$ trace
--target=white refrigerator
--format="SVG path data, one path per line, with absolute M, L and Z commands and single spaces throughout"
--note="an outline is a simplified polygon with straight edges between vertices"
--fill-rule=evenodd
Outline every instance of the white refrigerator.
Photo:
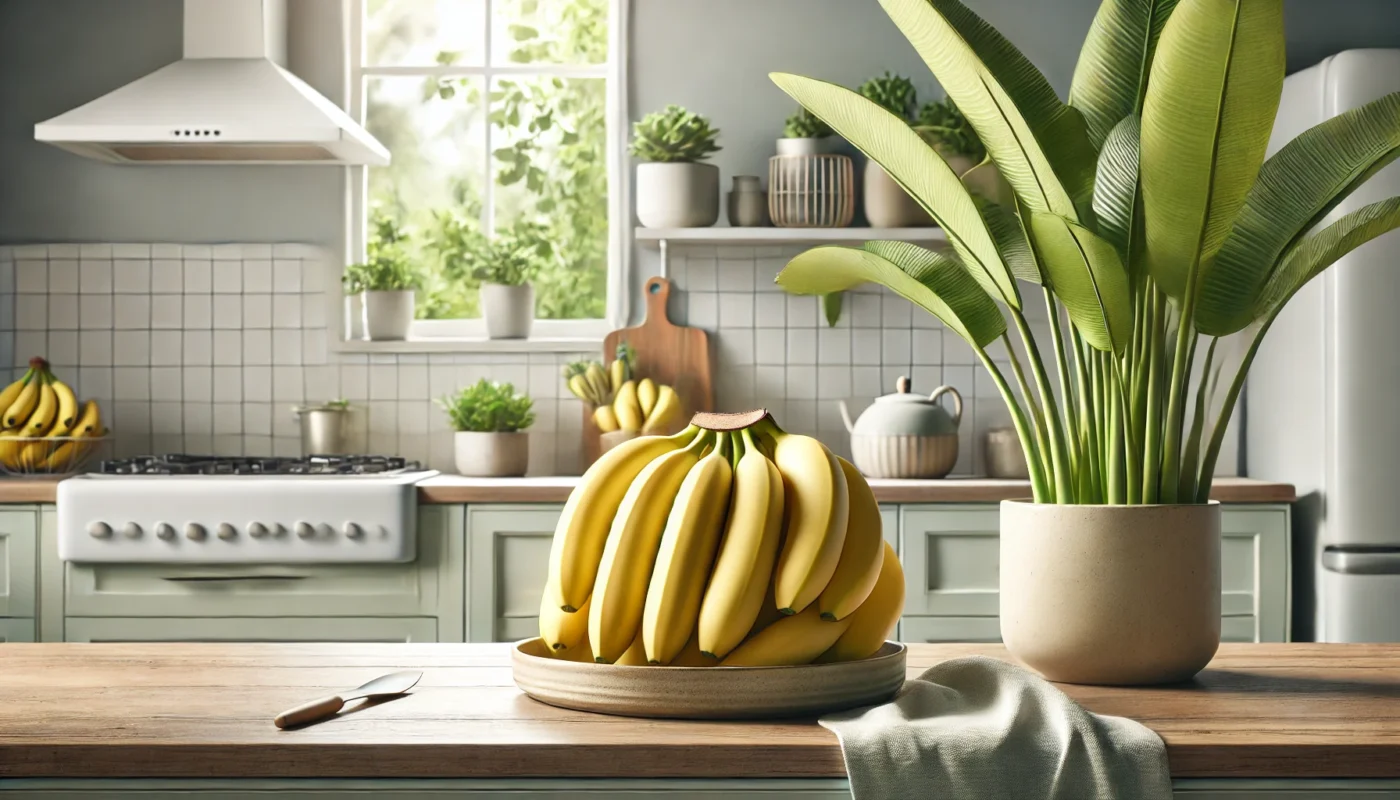
M 1293 482 L 1301 497 L 1294 514 L 1294 639 L 1336 642 L 1400 642 L 1400 232 L 1396 230 L 1352 252 L 1299 292 L 1269 332 L 1246 384 L 1243 472 L 1252 477 Z M 1354 50 L 1341 53 L 1287 78 L 1270 148 L 1271 153 L 1310 126 L 1400 89 L 1400 50 Z M 1380 171 L 1337 208 L 1324 224 L 1363 206 L 1400 193 L 1400 162 Z

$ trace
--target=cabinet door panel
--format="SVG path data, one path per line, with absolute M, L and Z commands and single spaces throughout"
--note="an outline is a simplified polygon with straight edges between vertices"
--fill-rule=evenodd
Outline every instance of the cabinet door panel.
M 903 506 L 900 517 L 900 557 L 905 570 L 907 587 L 905 613 L 913 615 L 996 616 L 999 612 L 999 512 L 996 506 L 924 506 Z
M 524 637 L 515 634 L 535 628 L 547 572 L 550 547 L 562 505 L 529 505 L 509 506 L 483 505 L 467 508 L 468 566 L 468 642 L 509 641 Z
M 28 618 L 15 618 L 13 619 L 0 619 L 0 643 L 35 642 L 35 620 Z
M 1249 616 L 1228 616 L 1221 619 L 1221 642 L 1253 642 L 1262 641 L 1259 634 L 1257 617 Z
M 436 620 L 431 618 L 284 618 L 276 619 L 254 618 L 217 618 L 205 619 L 144 617 L 140 618 L 68 618 L 65 627 L 66 641 L 73 642 L 375 642 L 398 643 L 436 641 Z
M 38 511 L 32 508 L 0 510 L 0 617 L 32 617 L 35 613 L 35 555 L 38 536 Z
M 1227 507 L 1222 510 L 1222 554 L 1221 569 L 1222 591 L 1222 614 L 1228 617 L 1256 617 L 1257 637 L 1241 641 L 1282 642 L 1288 640 L 1289 602 L 1291 579 L 1288 511 L 1282 507 Z
M 899 636 L 900 642 L 913 643 L 973 642 L 999 643 L 1001 640 L 998 617 L 904 617 L 900 622 Z

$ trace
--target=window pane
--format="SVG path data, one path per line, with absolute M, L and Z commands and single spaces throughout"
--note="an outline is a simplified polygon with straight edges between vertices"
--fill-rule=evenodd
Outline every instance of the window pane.
M 452 232 L 452 226 L 478 228 L 484 199 L 485 140 L 484 85 L 480 78 L 460 78 L 441 84 L 428 77 L 368 78 L 366 88 L 366 128 L 393 153 L 390 166 L 369 170 L 369 203 L 405 227 L 409 235 L 407 252 L 427 277 L 427 285 L 421 293 L 416 315 L 427 319 L 479 317 L 475 284 L 461 275 L 461 264 L 445 268 L 436 250 L 430 244 L 437 233 Z
M 542 63 L 567 64 L 602 64 L 607 61 L 609 0 L 494 0 L 492 18 L 492 62 L 496 65 Z
M 485 63 L 485 0 L 367 0 L 364 64 L 376 66 L 424 66 L 438 64 L 480 65 Z
M 542 224 L 554 251 L 534 281 L 538 317 L 542 319 L 595 319 L 605 317 L 608 252 L 608 209 L 606 151 L 606 88 L 604 79 L 539 76 L 494 78 L 490 95 L 493 157 L 492 162 L 496 226 L 503 229 L 522 219 Z

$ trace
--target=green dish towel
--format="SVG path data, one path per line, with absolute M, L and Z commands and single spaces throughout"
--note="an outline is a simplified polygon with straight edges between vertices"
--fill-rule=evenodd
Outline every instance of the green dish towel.
M 968 799 L 1087 800 L 1093 799 L 1171 800 L 1171 785 L 1164 743 L 1156 733 L 1133 720 L 1090 713 L 1047 681 L 1025 669 L 996 659 L 979 656 L 946 661 L 907 683 L 889 704 L 824 716 L 819 723 L 835 733 L 840 741 L 854 800 Z

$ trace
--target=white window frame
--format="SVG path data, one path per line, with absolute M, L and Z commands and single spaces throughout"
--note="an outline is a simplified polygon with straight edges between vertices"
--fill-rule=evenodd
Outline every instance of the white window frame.
M 626 91 L 628 0 L 609 0 L 609 46 L 607 63 L 592 65 L 491 65 L 491 16 L 494 0 L 484 0 L 486 21 L 486 64 L 478 66 L 442 65 L 418 67 L 364 66 L 365 34 L 365 0 L 351 0 L 348 24 L 349 114 L 363 124 L 365 109 L 365 86 L 367 77 L 402 76 L 483 77 L 489 89 L 491 77 L 547 75 L 600 78 L 606 80 L 606 157 L 609 216 L 608 269 L 605 318 L 593 320 L 535 320 L 529 340 L 488 340 L 482 319 L 415 320 L 407 342 L 377 342 L 344 339 L 346 303 L 334 303 L 342 334 L 334 340 L 342 351 L 391 351 L 574 350 L 598 346 L 609 331 L 626 324 L 630 300 L 628 275 L 630 219 L 626 145 L 628 122 Z M 365 256 L 367 224 L 368 167 L 353 167 L 348 170 L 348 261 L 361 260 Z M 492 227 L 494 183 L 491 179 L 492 129 L 486 124 L 487 175 L 484 205 L 488 230 Z

